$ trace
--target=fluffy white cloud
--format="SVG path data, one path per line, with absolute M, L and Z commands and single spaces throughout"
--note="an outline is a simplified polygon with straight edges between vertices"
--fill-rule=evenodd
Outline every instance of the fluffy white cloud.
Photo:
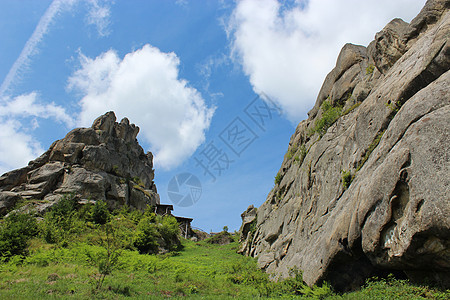
M 3 98 L 0 104 L 0 175 L 9 170 L 25 166 L 29 161 L 34 159 L 44 152 L 40 144 L 32 135 L 32 131 L 38 127 L 38 119 L 51 119 L 64 124 L 68 127 L 72 127 L 76 122 L 67 114 L 63 108 L 53 103 L 42 104 L 36 92 L 31 93 L 22 95 L 12 98 Z
M 118 118 L 127 117 L 142 129 L 139 136 L 151 145 L 151 149 L 155 156 L 155 162 L 160 166 L 167 169 L 178 165 L 194 153 L 197 148 L 205 139 L 204 133 L 209 127 L 215 109 L 207 107 L 201 95 L 196 89 L 189 87 L 186 80 L 178 78 L 178 68 L 180 61 L 174 53 L 163 53 L 158 49 L 149 45 L 145 45 L 141 49 L 127 54 L 124 58 L 120 59 L 115 51 L 110 50 L 93 59 L 80 54 L 81 68 L 74 73 L 69 79 L 68 88 L 79 91 L 83 94 L 79 123 L 83 126 L 89 126 L 95 118 L 104 113 L 111 110 L 115 111 Z
M 74 120 L 67 114 L 64 108 L 53 103 L 48 103 L 44 104 L 38 102 L 38 96 L 36 92 L 33 92 L 28 94 L 24 94 L 16 97 L 11 100 L 7 99 L 5 100 L 3 105 L 0 104 L 0 117 L 16 118 L 19 117 L 21 118 L 26 117 L 37 117 L 47 119 L 51 118 L 70 127 L 75 124 Z
M 281 4 L 275 0 L 243 0 L 238 3 L 228 23 L 227 32 L 232 44 L 232 55 L 242 66 L 256 93 L 264 93 L 280 104 L 290 120 L 295 123 L 306 117 L 306 112 L 313 106 L 320 87 L 326 75 L 334 66 L 338 54 L 343 45 L 348 42 L 366 45 L 372 40 L 376 32 L 380 31 L 392 18 L 400 17 L 409 22 L 423 7 L 425 0 L 400 0 L 396 1 L 386 0 L 369 1 L 351 0 L 321 0 L 299 1 L 294 4 Z
M 0 175 L 6 172 L 16 168 L 22 167 L 27 165 L 29 161 L 34 159 L 44 152 L 38 141 L 35 140 L 31 135 L 24 133 L 21 123 L 13 119 L 5 120 L 0 120 Z

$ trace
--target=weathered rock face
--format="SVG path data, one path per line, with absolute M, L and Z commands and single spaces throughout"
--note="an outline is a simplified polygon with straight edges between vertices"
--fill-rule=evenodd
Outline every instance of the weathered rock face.
M 368 47 L 346 45 L 339 55 L 336 66 L 326 77 L 315 106 L 309 113 L 309 118 L 299 124 L 289 143 L 289 148 L 279 172 L 280 179 L 257 212 L 255 230 L 250 230 L 249 221 L 256 212 L 252 209 L 243 214 L 241 253 L 257 257 L 260 267 L 277 276 L 287 276 L 289 269 L 295 266 L 302 270 L 306 283 L 313 284 L 328 280 L 337 290 L 347 290 L 359 285 L 369 276 L 387 272 L 401 273 L 414 280 L 437 282 L 447 288 L 450 284 L 450 143 L 450 98 L 448 93 L 450 86 L 450 0 L 428 1 L 421 13 L 409 24 L 397 19 L 388 24 Z M 341 115 L 321 136 L 316 126 L 325 116 L 323 101 L 328 101 L 333 107 L 342 106 Z
M 136 137 L 140 129 L 125 118 L 118 124 L 114 112 L 109 112 L 95 120 L 91 128 L 77 128 L 68 133 L 65 138 L 53 143 L 47 151 L 40 157 L 33 161 L 26 167 L 8 172 L 0 177 L 0 215 L 4 214 L 13 207 L 20 200 L 32 200 L 38 211 L 46 210 L 59 200 L 64 194 L 73 193 L 81 200 L 106 200 L 111 208 L 126 204 L 139 209 L 145 209 L 147 205 L 159 204 L 159 197 L 154 182 L 153 157 L 150 152 L 146 154 L 138 143 Z

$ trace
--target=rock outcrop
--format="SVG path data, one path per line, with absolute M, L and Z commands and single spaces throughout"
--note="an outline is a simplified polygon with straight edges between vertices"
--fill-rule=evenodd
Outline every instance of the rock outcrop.
M 73 194 L 80 200 L 106 200 L 111 209 L 125 204 L 140 209 L 145 209 L 147 205 L 154 205 L 159 204 L 159 197 L 154 182 L 153 157 L 150 152 L 144 153 L 136 138 L 139 128 L 129 122 L 127 118 L 122 119 L 120 123 L 116 123 L 116 117 L 113 112 L 109 112 L 95 120 L 91 128 L 77 128 L 68 133 L 64 138 L 53 143 L 43 155 L 29 163 L 26 167 L 3 174 L 0 178 L 0 215 L 4 215 L 20 201 L 27 203 L 39 212 L 43 212 L 56 203 L 64 194 Z
M 360 285 L 370 276 L 388 273 L 400 274 L 413 280 L 438 283 L 448 288 L 450 281 L 450 119 L 450 98 L 448 93 L 450 85 L 450 0 L 430 0 L 410 24 L 398 19 L 391 21 L 367 47 L 346 44 L 340 52 L 335 68 L 328 74 L 307 120 L 301 122 L 292 136 L 274 187 L 264 204 L 256 211 L 250 208 L 243 216 L 241 253 L 257 257 L 260 267 L 277 277 L 287 277 L 290 268 L 297 267 L 303 271 L 304 280 L 310 285 L 328 281 L 338 290 L 344 291 Z

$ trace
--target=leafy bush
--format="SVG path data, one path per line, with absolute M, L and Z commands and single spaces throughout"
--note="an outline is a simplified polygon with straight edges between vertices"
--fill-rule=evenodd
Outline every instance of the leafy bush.
M 376 300 L 393 299 L 450 299 L 450 290 L 445 291 L 441 291 L 425 286 L 417 286 L 412 284 L 407 280 L 401 280 L 397 279 L 391 274 L 386 278 L 379 278 L 375 277 L 367 280 L 365 286 L 359 291 L 348 294 L 350 297 L 343 297 L 347 299 L 372 299 Z
M 159 244 L 157 240 L 159 235 L 157 225 L 155 222 L 155 218 L 149 216 L 141 219 L 137 227 L 133 240 L 133 244 L 138 250 L 141 254 L 146 253 L 157 253 L 158 251 Z
M 348 189 L 348 188 L 353 180 L 354 178 L 354 177 L 351 173 L 351 171 L 342 170 L 342 176 L 341 180 L 343 185 L 344 190 Z
M 315 126 L 313 130 L 313 131 L 318 133 L 321 136 L 323 136 L 331 125 L 335 123 L 337 119 L 341 116 L 342 109 L 343 108 L 339 106 L 333 107 L 328 99 L 322 103 L 321 107 L 322 111 L 322 117 L 318 120 L 315 122 Z
M 75 196 L 71 194 L 67 194 L 69 195 L 64 195 L 58 203 L 52 207 L 51 212 L 54 216 L 60 216 L 64 217 L 69 215 L 76 211 L 76 210 L 78 206 L 78 202 Z
M 110 217 L 110 215 L 109 210 L 108 210 L 106 201 L 100 200 L 95 202 L 95 204 L 92 208 L 92 221 L 98 224 L 103 224 L 107 223 Z
M 362 102 L 358 102 L 354 104 L 349 108 L 342 113 L 342 115 L 346 115 L 361 105 Z
M 207 243 L 214 244 L 218 244 L 223 245 L 232 243 L 234 240 L 232 236 L 229 232 L 223 231 L 219 233 L 218 233 L 206 240 Z
M 326 282 L 321 286 L 316 286 L 310 287 L 303 281 L 302 272 L 296 268 L 292 268 L 289 273 L 291 277 L 288 278 L 283 281 L 282 284 L 286 285 L 290 291 L 297 295 L 301 295 L 309 298 L 318 299 L 324 299 L 329 296 L 334 295 L 331 288 Z
M 374 72 L 375 66 L 373 64 L 369 64 L 366 68 L 366 75 L 372 74 Z
M 59 244 L 63 246 L 67 246 L 69 242 L 69 236 L 85 231 L 85 222 L 79 218 L 77 211 L 78 203 L 76 198 L 72 195 L 66 195 L 61 199 L 59 203 L 52 207 L 51 211 L 50 211 L 45 214 L 43 222 L 40 223 L 39 227 L 40 234 L 47 243 Z
M 308 151 L 307 150 L 305 145 L 304 144 L 300 146 L 300 151 L 299 155 L 295 156 L 294 160 L 296 161 L 294 162 L 298 162 L 301 165 L 303 163 L 304 159 L 306 156 Z
M 276 174 L 274 182 L 277 186 L 281 181 L 282 177 L 280 173 L 277 173 L 277 176 Z
M 288 150 L 287 155 L 287 159 L 291 159 L 297 151 L 298 150 L 298 146 L 296 145 L 294 145 Z
M 144 187 L 144 184 L 140 178 L 141 177 L 136 176 L 132 178 L 132 181 L 138 185 L 138 186 L 143 187 Z
M 180 233 L 179 225 L 177 221 L 173 216 L 168 215 L 162 217 L 157 215 L 157 220 L 160 224 L 158 227 L 158 232 L 159 236 L 162 240 L 161 246 L 166 249 L 170 251 L 176 251 L 181 249 L 181 245 L 180 241 L 178 237 Z
M 14 255 L 24 255 L 30 238 L 37 235 L 38 231 L 37 221 L 34 216 L 27 214 L 11 213 L 9 217 L 5 218 L 2 224 L 0 224 L 0 257 L 6 258 L 10 257 Z

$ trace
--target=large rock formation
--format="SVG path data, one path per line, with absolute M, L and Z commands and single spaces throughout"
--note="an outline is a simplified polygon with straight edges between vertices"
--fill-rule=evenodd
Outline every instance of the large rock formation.
M 327 76 L 308 119 L 300 123 L 292 137 L 274 187 L 264 204 L 256 211 L 252 207 L 243 216 L 241 253 L 257 257 L 260 267 L 276 276 L 287 276 L 289 269 L 295 266 L 303 271 L 304 279 L 309 285 L 327 281 L 340 291 L 360 285 L 368 276 L 390 272 L 407 276 L 414 280 L 435 282 L 448 287 L 450 282 L 450 118 L 450 98 L 448 93 L 450 85 L 450 0 L 430 0 L 410 24 L 398 19 L 391 21 L 367 47 L 346 44 L 341 51 L 335 67 Z
M 0 177 L 0 215 L 7 213 L 18 201 L 22 201 L 42 212 L 58 202 L 61 197 L 66 194 L 73 194 L 80 200 L 106 200 L 111 208 L 117 207 L 125 204 L 140 209 L 145 209 L 147 205 L 154 205 L 159 204 L 159 197 L 154 182 L 153 157 L 150 152 L 146 154 L 138 143 L 136 137 L 140 129 L 125 118 L 118 124 L 114 112 L 109 112 L 95 120 L 91 128 L 77 128 L 68 133 L 66 137 L 53 143 L 43 155 L 31 162 L 26 167 L 8 172 Z

